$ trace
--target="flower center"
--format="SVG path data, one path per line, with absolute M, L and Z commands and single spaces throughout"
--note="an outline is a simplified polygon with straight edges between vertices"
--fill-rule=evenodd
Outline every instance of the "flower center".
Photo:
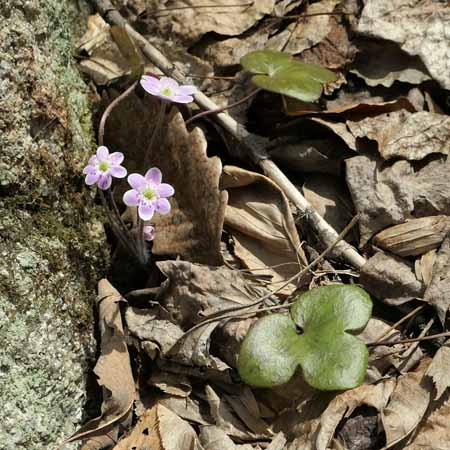
M 146 200 L 153 200 L 156 196 L 155 192 L 150 188 L 144 188 L 141 192 L 143 196 Z
M 98 166 L 98 167 L 101 172 L 106 172 L 110 167 L 110 163 L 106 161 L 101 161 Z
M 166 87 L 161 90 L 161 94 L 165 96 L 170 96 L 172 93 L 169 87 Z

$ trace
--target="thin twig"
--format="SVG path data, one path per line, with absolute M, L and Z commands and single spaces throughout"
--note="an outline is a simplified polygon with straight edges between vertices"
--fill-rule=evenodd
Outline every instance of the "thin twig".
M 185 122 L 186 126 L 190 123 L 197 119 L 208 115 L 217 114 L 222 112 L 240 105 L 248 100 L 254 96 L 259 92 L 262 90 L 259 88 L 237 101 L 236 102 L 220 108 L 215 109 L 217 110 L 212 110 L 204 111 L 193 116 Z
M 392 325 L 379 337 L 374 341 L 379 343 L 384 337 L 385 337 L 393 330 L 410 318 L 423 309 L 427 305 L 421 305 L 416 308 L 406 315 L 401 319 Z
M 290 278 L 281 286 L 256 300 L 250 304 L 242 306 L 234 307 L 222 310 L 217 313 L 207 316 L 204 320 L 187 331 L 183 336 L 191 333 L 200 327 L 229 317 L 227 313 L 233 313 L 257 306 L 265 301 L 297 279 L 304 275 L 324 258 L 353 227 L 359 219 L 359 215 L 356 215 L 339 235 L 337 240 L 326 249 L 306 267 Z M 284 305 L 277 306 L 278 309 L 291 304 Z M 233 317 L 241 316 L 240 315 L 233 315 Z M 254 313 L 259 312 L 259 311 L 254 311 Z
M 282 190 L 286 195 L 296 206 L 301 214 L 305 216 L 326 246 L 336 241 L 339 234 L 315 211 L 289 179 L 282 172 L 275 163 L 268 158 L 268 154 L 265 147 L 268 142 L 259 136 L 249 133 L 246 128 L 229 115 L 222 112 L 218 113 L 215 117 L 222 127 L 238 140 L 247 149 L 247 156 L 253 159 L 263 170 Z M 180 83 L 185 84 L 185 76 L 162 53 L 151 44 L 139 33 L 131 27 L 109 0 L 91 0 L 99 11 L 104 17 L 106 21 L 119 26 L 123 26 L 131 37 L 137 42 L 145 56 L 166 75 L 171 77 Z M 365 258 L 360 255 L 355 248 L 346 242 L 339 240 L 336 249 L 350 264 L 357 268 L 361 268 L 366 262 Z M 205 110 L 218 110 L 218 105 L 200 91 L 194 97 L 195 103 Z
M 450 337 L 450 332 L 444 332 L 438 334 L 427 336 L 420 337 L 416 338 L 407 339 L 399 341 L 395 341 L 379 342 L 368 343 L 367 346 L 373 347 L 378 346 L 387 346 L 399 344 L 404 344 L 408 343 L 419 342 L 437 339 L 445 337 Z

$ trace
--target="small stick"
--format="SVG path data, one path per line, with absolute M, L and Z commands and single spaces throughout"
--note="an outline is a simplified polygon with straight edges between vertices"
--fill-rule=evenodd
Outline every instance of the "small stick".
M 444 332 L 438 334 L 427 336 L 420 337 L 416 338 L 407 339 L 399 341 L 395 341 L 377 342 L 369 343 L 366 345 L 372 347 L 379 346 L 389 346 L 399 344 L 403 344 L 410 343 L 419 342 L 437 339 L 445 337 L 450 337 L 450 332 Z
M 217 114 L 240 105 L 248 100 L 254 96 L 259 92 L 261 91 L 260 87 L 246 96 L 239 100 L 234 103 L 231 104 L 224 107 L 218 108 L 214 110 L 210 110 L 204 111 L 193 116 L 185 122 L 186 126 L 190 123 L 199 118 L 202 117 L 213 114 Z
M 377 338 L 374 342 L 379 342 L 393 330 L 410 318 L 423 309 L 427 305 L 420 305 L 401 319 L 389 327 L 389 329 L 385 331 L 382 335 Z

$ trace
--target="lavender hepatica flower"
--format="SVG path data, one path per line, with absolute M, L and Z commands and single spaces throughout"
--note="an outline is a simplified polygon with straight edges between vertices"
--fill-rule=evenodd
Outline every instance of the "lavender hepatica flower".
M 192 95 L 197 92 L 197 87 L 190 85 L 179 85 L 178 82 L 171 78 L 167 77 L 162 77 L 159 79 L 152 76 L 145 75 L 141 77 L 140 83 L 147 92 L 164 100 L 179 103 L 191 103 L 193 99 Z
M 143 228 L 143 232 L 144 240 L 149 242 L 154 240 L 155 236 L 155 228 L 151 225 L 145 225 Z
M 162 214 L 166 214 L 170 212 L 171 207 L 167 198 L 174 195 L 174 189 L 170 184 L 162 183 L 162 172 L 155 167 L 148 170 L 145 176 L 135 173 L 128 175 L 128 182 L 132 188 L 125 193 L 123 197 L 124 203 L 129 206 L 137 206 L 139 217 L 146 221 L 152 218 L 155 212 Z
M 85 181 L 87 185 L 97 184 L 98 187 L 103 190 L 107 190 L 111 185 L 112 181 L 112 177 L 123 178 L 127 175 L 127 171 L 121 164 L 125 156 L 120 152 L 115 152 L 110 154 L 108 148 L 104 146 L 100 146 L 97 150 L 96 154 L 90 158 L 87 166 L 83 170 L 83 172 L 86 176 Z

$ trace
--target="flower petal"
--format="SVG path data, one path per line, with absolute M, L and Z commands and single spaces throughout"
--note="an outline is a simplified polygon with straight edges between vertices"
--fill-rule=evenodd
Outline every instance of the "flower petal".
M 105 146 L 99 146 L 96 153 L 98 159 L 101 161 L 102 161 L 108 158 L 109 154 L 109 151 L 107 147 Z
M 192 96 L 186 95 L 175 95 L 171 97 L 171 100 L 178 103 L 189 103 L 193 102 L 194 98 Z
M 135 173 L 131 174 L 130 174 L 127 179 L 131 187 L 135 189 L 138 189 L 142 187 L 146 184 L 145 178 L 142 175 Z
M 109 155 L 110 159 L 110 160 L 113 164 L 118 165 L 119 165 L 123 162 L 124 158 L 124 154 L 120 152 L 115 152 Z
M 111 175 L 107 174 L 104 174 L 100 175 L 97 185 L 101 190 L 106 190 L 110 187 L 112 183 L 112 179 Z
M 177 93 L 179 95 L 189 95 L 196 94 L 198 91 L 197 87 L 192 85 L 183 85 L 178 88 Z
M 175 192 L 173 187 L 170 184 L 166 183 L 161 183 L 157 188 L 157 189 L 159 196 L 163 198 L 173 196 Z
M 177 91 L 179 87 L 179 85 L 177 81 L 171 78 L 167 77 L 161 77 L 160 82 L 161 89 L 163 89 L 166 87 L 167 87 L 171 90 Z
M 100 174 L 99 173 L 95 173 L 93 174 L 88 174 L 85 179 L 85 183 L 90 186 L 91 185 L 95 184 L 98 180 L 100 176 Z
M 94 166 L 98 163 L 98 159 L 97 156 L 93 155 L 94 156 L 91 156 L 88 162 L 89 165 L 93 165 Z
M 171 208 L 171 206 L 169 202 L 166 198 L 161 198 L 156 201 L 156 211 L 161 214 L 166 214 L 170 212 Z
M 93 174 L 97 173 L 97 168 L 95 166 L 91 165 L 87 165 L 83 170 L 83 174 Z
M 131 189 L 133 190 L 128 190 L 123 196 L 123 202 L 128 206 L 138 206 L 140 202 L 139 194 L 137 190 Z
M 159 80 L 153 77 L 146 76 L 141 78 L 140 83 L 144 90 L 153 95 L 157 95 L 159 94 L 161 89 L 160 82 Z
M 119 166 L 112 166 L 109 171 L 111 175 L 117 178 L 124 178 L 127 174 L 127 170 L 123 166 L 117 165 Z
M 161 171 L 157 167 L 153 167 L 148 170 L 145 175 L 145 180 L 156 186 L 160 184 L 161 184 L 162 179 L 162 175 Z
M 155 209 L 153 205 L 153 204 L 142 205 L 142 204 L 138 206 L 138 211 L 139 217 L 143 220 L 150 220 L 153 216 Z

